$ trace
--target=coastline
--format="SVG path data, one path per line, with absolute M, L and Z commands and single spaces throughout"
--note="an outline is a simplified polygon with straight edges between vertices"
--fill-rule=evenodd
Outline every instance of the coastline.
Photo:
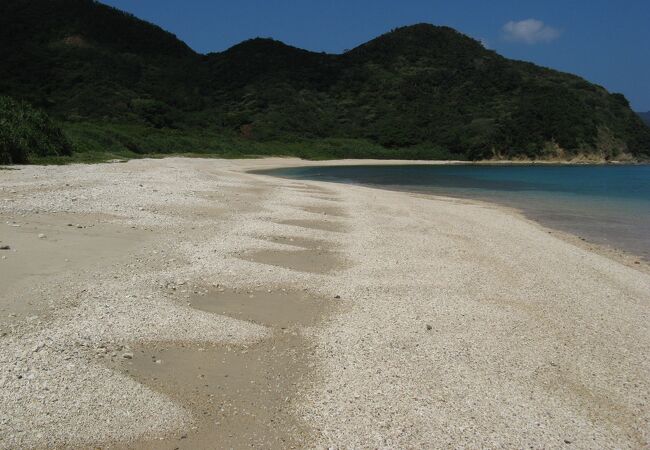
M 431 445 L 524 446 L 609 446 L 632 447 L 647 445 L 648 408 L 637 400 L 647 397 L 648 301 L 650 281 L 648 266 L 603 257 L 607 252 L 543 227 L 508 208 L 485 203 L 354 186 L 261 176 L 247 171 L 289 166 L 324 164 L 291 159 L 229 160 L 171 158 L 89 166 L 27 167 L 1 178 L 2 243 L 14 246 L 0 264 L 12 264 L 13 285 L 2 289 L 0 399 L 8 411 L 0 420 L 0 447 L 84 444 L 145 447 L 153 442 L 183 446 L 201 443 L 207 428 L 226 441 L 235 430 L 246 442 L 280 448 L 290 442 L 299 446 L 406 446 Z M 270 418 L 248 404 L 221 405 L 209 423 L 198 420 L 203 411 L 213 411 L 224 379 L 220 366 L 187 375 L 176 368 L 181 360 L 200 364 L 207 353 L 241 368 L 238 380 L 226 385 L 235 391 L 265 386 L 246 395 L 294 432 L 275 436 L 251 436 L 240 421 L 220 416 Z M 272 302 L 284 318 L 301 305 L 311 305 L 291 322 L 272 322 L 241 305 L 255 296 Z M 265 395 L 286 375 L 271 360 L 291 361 L 297 354 L 308 358 L 293 369 L 299 378 L 277 388 L 283 398 Z M 180 379 L 210 380 L 196 385 L 202 399 L 175 397 Z M 56 270 L 31 270 L 22 255 L 46 259 Z M 72 256 L 86 247 L 101 255 L 112 249 L 110 258 L 92 262 L 91 255 Z M 263 379 L 247 379 L 254 361 L 262 361 Z M 20 296 L 33 309 L 23 312 L 9 301 Z M 245 296 L 224 304 L 224 292 Z M 64 392 L 72 386 L 79 394 L 72 400 Z M 214 311 L 205 299 L 213 297 L 219 305 Z M 43 430 L 40 436 L 24 432 L 35 427 Z M 354 159 L 335 164 L 368 164 Z
M 403 189 L 382 186 L 347 183 L 374 189 L 402 192 L 425 198 L 451 199 L 496 208 L 507 213 L 512 214 L 535 225 L 567 242 L 586 250 L 594 252 L 632 268 L 650 273 L 650 260 L 640 255 L 619 247 L 598 242 L 588 237 L 580 236 L 577 231 L 563 230 L 544 223 L 538 219 L 532 217 L 524 209 L 514 206 L 510 206 L 491 200 L 431 193 L 416 192 Z M 317 166 L 376 165 L 461 165 L 465 164 L 478 165 L 538 164 L 545 165 L 592 165 L 617 164 L 617 162 L 608 162 L 601 164 L 591 161 L 576 162 L 568 161 L 536 161 L 528 160 L 506 161 L 487 160 L 474 162 L 458 161 L 421 161 L 399 160 L 342 160 L 318 162 L 298 160 L 298 164 L 291 161 L 295 158 L 287 159 L 286 164 L 275 164 L 276 157 L 270 167 L 262 169 L 256 169 L 250 172 L 266 175 L 264 171 L 293 167 Z M 630 162 L 622 162 L 623 165 Z M 293 178 L 283 177 L 287 179 Z

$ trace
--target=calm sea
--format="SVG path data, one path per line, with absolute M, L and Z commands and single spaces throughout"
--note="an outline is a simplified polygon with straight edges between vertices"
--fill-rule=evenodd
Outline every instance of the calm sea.
M 521 210 L 530 218 L 550 227 L 572 233 L 593 242 L 619 248 L 650 260 L 650 165 L 593 166 L 585 165 L 467 165 L 328 166 L 276 169 L 264 173 L 291 178 L 357 184 L 390 189 L 491 201 Z

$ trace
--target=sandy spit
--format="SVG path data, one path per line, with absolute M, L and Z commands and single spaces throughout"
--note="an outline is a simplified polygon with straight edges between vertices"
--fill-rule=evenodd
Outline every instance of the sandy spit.
M 198 293 L 221 288 L 279 292 L 294 291 L 329 301 L 331 313 L 318 322 L 291 329 L 308 341 L 309 360 L 300 383 L 288 383 L 287 408 L 307 437 L 299 444 L 306 447 L 361 448 L 642 448 L 650 445 L 650 328 L 650 275 L 577 246 L 501 208 L 485 204 L 345 185 L 287 180 L 245 172 L 254 169 L 309 164 L 295 159 L 213 160 L 172 158 L 115 164 L 29 167 L 0 172 L 0 248 L 0 297 L 0 448 L 70 446 L 113 446 L 183 435 L 198 423 L 197 412 L 167 391 L 140 382 L 126 371 L 136 348 L 159 343 L 249 349 L 275 338 L 280 331 L 260 321 L 192 308 L 191 298 Z

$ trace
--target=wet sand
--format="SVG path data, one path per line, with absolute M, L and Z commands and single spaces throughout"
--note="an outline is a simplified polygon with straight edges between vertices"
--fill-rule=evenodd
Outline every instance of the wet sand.
M 0 176 L 0 247 L 0 290 L 0 448 L 52 447 L 141 448 L 379 448 L 448 447 L 641 448 L 648 445 L 650 350 L 649 312 L 650 280 L 646 265 L 614 259 L 495 205 L 318 182 L 291 181 L 246 172 L 280 166 L 315 164 L 293 159 L 213 160 L 171 158 L 89 166 L 23 167 Z
M 2 266 L 2 283 L 0 283 L 0 296 L 7 300 L 0 303 L 0 326 L 36 315 L 47 314 L 50 306 L 55 307 L 45 296 L 31 295 L 27 300 L 18 293 L 33 289 L 43 278 L 53 278 L 81 270 L 97 270 L 117 259 L 119 255 L 138 247 L 146 237 L 134 230 L 113 226 L 110 222 L 111 218 L 94 215 L 55 214 L 51 215 L 37 215 L 27 218 L 13 216 L 5 218 L 2 223 L 4 240 L 10 248 L 1 252 L 0 256 L 11 262 Z
M 272 337 L 251 346 L 196 345 L 158 342 L 135 348 L 131 359 L 121 359 L 111 367 L 125 373 L 159 393 L 173 399 L 192 412 L 196 419 L 192 426 L 173 435 L 134 441 L 126 444 L 112 443 L 108 447 L 138 449 L 255 448 L 278 449 L 311 447 L 313 442 L 308 428 L 294 416 L 299 386 L 310 373 L 310 350 L 308 341 L 300 333 L 300 327 L 316 324 L 328 310 L 327 300 L 310 297 L 302 292 L 246 290 L 236 291 L 220 288 L 193 295 L 190 301 L 192 307 L 200 310 L 261 324 L 272 329 Z

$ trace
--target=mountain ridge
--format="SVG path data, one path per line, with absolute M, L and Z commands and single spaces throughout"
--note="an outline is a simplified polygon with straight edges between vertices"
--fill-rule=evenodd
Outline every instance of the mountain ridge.
M 441 155 L 458 158 L 567 158 L 587 154 L 601 159 L 647 158 L 650 153 L 650 132 L 630 109 L 627 100 L 581 78 L 525 62 L 509 60 L 450 27 L 419 24 L 397 28 L 341 54 L 317 53 L 267 38 L 250 39 L 221 52 L 198 54 L 170 32 L 116 9 L 91 0 L 6 0 L 0 8 L 0 56 L 5 62 L 0 68 L 0 94 L 29 102 L 47 111 L 66 127 L 91 122 L 107 128 L 110 124 L 127 123 L 165 131 L 168 135 L 209 133 L 250 142 L 291 142 L 330 139 L 355 140 L 376 147 L 378 152 L 393 157 L 411 154 L 403 149 L 416 148 L 418 157 Z M 150 147 L 138 145 L 138 136 L 131 136 L 130 148 L 151 153 Z M 353 148 L 336 155 L 361 154 Z
M 637 113 L 645 123 L 649 126 L 650 126 L 650 111 L 646 111 L 648 112 L 639 112 Z

